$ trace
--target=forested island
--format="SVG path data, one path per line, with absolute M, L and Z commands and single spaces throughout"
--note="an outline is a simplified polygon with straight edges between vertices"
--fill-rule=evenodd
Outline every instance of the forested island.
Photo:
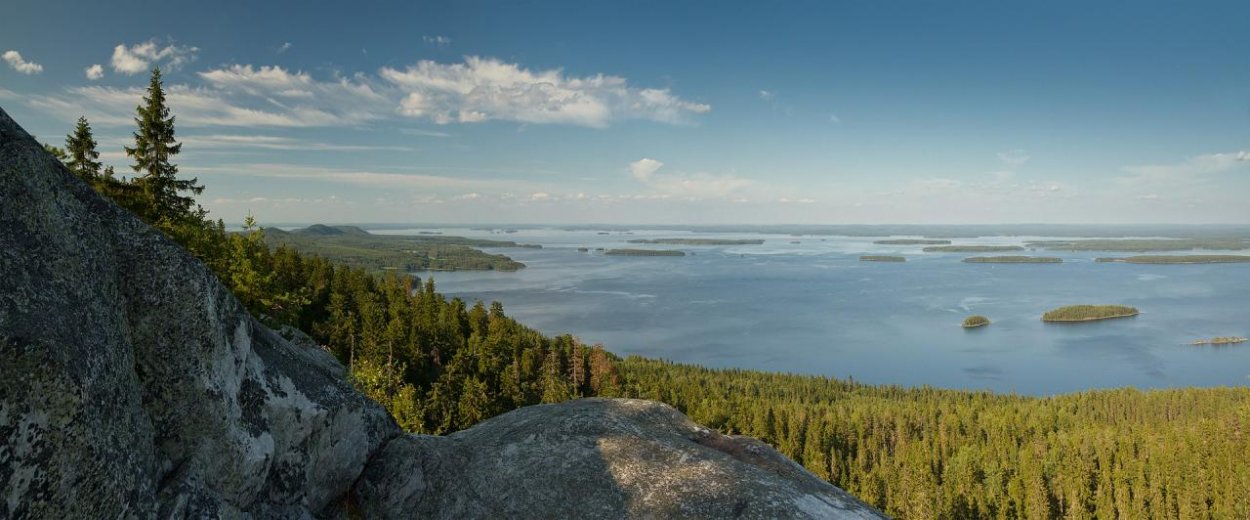
M 948 245 L 952 243 L 951 240 L 937 239 L 884 239 L 874 241 L 873 244 L 884 245 Z
M 944 246 L 932 246 L 923 248 L 923 252 L 951 252 L 974 253 L 1007 252 L 1018 251 L 1023 251 L 1024 247 L 1018 246 L 984 245 L 948 245 Z
M 1026 246 L 1043 248 L 1049 250 L 1083 251 L 1135 252 L 1202 250 L 1239 250 L 1250 249 L 1250 240 L 1240 239 L 1205 238 L 1167 238 L 1163 239 L 1096 239 L 1074 240 L 1046 240 L 1025 242 Z
M 1140 312 L 1135 308 L 1130 306 L 1116 305 L 1073 305 L 1059 308 L 1046 312 L 1041 319 L 1046 322 L 1080 322 L 1101 320 L 1136 316 Z
M 961 260 L 965 263 L 1062 263 L 1063 259 L 1056 257 L 1013 256 L 992 256 L 988 257 L 971 257 Z
M 306 254 L 312 254 L 349 265 L 380 270 L 397 270 L 406 272 L 427 271 L 482 270 L 515 271 L 526 266 L 504 255 L 486 253 L 475 247 L 542 247 L 512 242 L 437 235 L 375 235 L 357 227 L 314 225 L 306 228 L 287 231 L 268 227 L 263 237 L 271 247 L 288 246 Z
M 906 262 L 906 258 L 902 256 L 882 255 L 864 255 L 859 257 L 860 261 L 875 262 Z
M 360 390 L 387 408 L 401 428 L 414 433 L 448 434 L 521 406 L 589 396 L 628 396 L 667 402 L 697 421 L 721 432 L 759 437 L 817 475 L 898 518 L 1250 518 L 1250 465 L 1246 415 L 1250 387 L 1152 390 L 1117 389 L 1035 398 L 1009 394 L 865 384 L 850 380 L 736 369 L 715 369 L 636 357 L 621 359 L 601 345 L 587 346 L 570 335 L 548 336 L 507 316 L 501 304 L 470 303 L 438 293 L 432 281 L 351 265 L 266 239 L 277 232 L 248 223 L 241 233 L 229 233 L 196 205 L 192 196 L 203 188 L 176 176 L 173 119 L 162 102 L 160 76 L 155 74 L 147 95 L 138 138 L 156 137 L 163 146 L 145 146 L 136 179 L 120 179 L 103 174 L 84 118 L 68 143 L 67 168 L 101 194 L 168 235 L 211 269 L 249 311 L 270 327 L 299 329 L 343 364 Z M 1079 306 L 1056 309 L 1060 318 L 1099 316 L 1108 311 L 1138 313 L 1125 306 Z
M 704 238 L 662 238 L 658 239 L 636 239 L 628 240 L 627 243 L 636 244 L 653 244 L 676 245 L 709 246 L 720 245 L 759 245 L 764 243 L 764 239 L 726 239 Z
M 1192 342 L 1193 345 L 1221 345 L 1241 343 L 1250 341 L 1250 339 L 1244 337 L 1228 336 L 1219 336 L 1207 339 L 1200 339 Z
M 990 324 L 990 320 L 984 316 L 978 315 L 973 315 L 964 319 L 961 326 L 966 329 L 984 327 Z
M 685 252 L 678 250 L 664 250 L 642 249 L 610 249 L 606 251 L 605 255 L 614 256 L 628 256 L 651 257 L 677 257 L 686 256 Z
M 1250 255 L 1143 255 L 1128 257 L 1104 257 L 1096 258 L 1095 262 L 1106 263 L 1160 264 L 1202 264 L 1225 263 L 1250 263 Z

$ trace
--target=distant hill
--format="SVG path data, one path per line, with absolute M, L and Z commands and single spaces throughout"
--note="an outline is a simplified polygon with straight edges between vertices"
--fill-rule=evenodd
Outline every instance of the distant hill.
M 314 224 L 307 227 L 293 230 L 289 233 L 304 235 L 317 236 L 366 235 L 372 235 L 367 231 L 359 227 L 344 225 L 334 226 L 319 224 Z

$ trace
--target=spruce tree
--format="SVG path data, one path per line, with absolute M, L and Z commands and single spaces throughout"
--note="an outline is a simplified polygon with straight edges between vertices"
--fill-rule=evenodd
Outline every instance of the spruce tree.
M 159 68 L 154 68 L 143 105 L 137 107 L 136 122 L 139 128 L 134 134 L 135 146 L 125 148 L 127 154 L 135 159 L 132 169 L 141 175 L 137 180 L 150 204 L 148 217 L 155 222 L 164 220 L 175 222 L 194 216 L 192 209 L 195 204 L 194 199 L 183 193 L 200 194 L 204 188 L 197 184 L 197 179 L 177 179 L 178 168 L 170 160 L 181 151 L 181 143 L 175 142 L 174 118 L 165 103 L 165 95 Z
M 89 123 L 85 117 L 80 117 L 73 133 L 66 137 L 66 151 L 68 158 L 66 165 L 71 171 L 85 181 L 94 185 L 99 180 L 101 164 L 98 160 L 99 156 Z

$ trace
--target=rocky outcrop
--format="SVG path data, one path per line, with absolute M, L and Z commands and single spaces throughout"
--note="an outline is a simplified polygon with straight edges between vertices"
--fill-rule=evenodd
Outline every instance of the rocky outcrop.
M 759 441 L 745 437 L 725 436 L 696 424 L 670 406 L 650 401 L 623 399 L 584 399 L 565 403 L 522 408 L 484 422 L 468 430 L 444 437 L 410 435 L 390 441 L 368 466 L 354 492 L 365 516 L 384 519 L 545 518 L 613 519 L 617 518 L 750 519 L 804 518 L 815 519 L 874 519 L 883 517 L 843 491 L 824 482 Z
M 867 518 L 877 514 L 757 442 L 719 435 L 696 425 L 668 406 L 640 401 L 588 400 L 518 410 L 448 438 L 403 435 L 383 409 L 353 390 L 333 357 L 303 341 L 290 342 L 255 321 L 208 269 L 175 244 L 75 179 L 0 109 L 0 442 L 0 518 L 342 518 L 352 509 L 375 518 L 654 518 L 658 517 Z

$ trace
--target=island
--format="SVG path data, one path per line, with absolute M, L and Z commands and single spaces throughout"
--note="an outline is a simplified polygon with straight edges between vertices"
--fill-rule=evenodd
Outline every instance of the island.
M 885 239 L 873 241 L 873 244 L 884 245 L 947 245 L 951 244 L 951 240 L 933 239 Z
M 1250 263 L 1250 256 L 1244 255 L 1141 255 L 1143 256 L 1120 257 L 1104 257 L 1096 258 L 1095 262 L 1106 263 L 1160 264 L 1201 264 L 1224 263 Z
M 1135 307 L 1120 305 L 1072 305 L 1058 308 L 1047 312 L 1041 317 L 1043 322 L 1081 322 L 1130 317 L 1138 315 L 1139 311 Z
M 1223 345 L 1240 343 L 1250 341 L 1250 339 L 1244 337 L 1228 336 L 1220 336 L 1207 339 L 1202 339 L 1196 340 L 1191 343 L 1193 345 Z
M 722 245 L 760 245 L 764 243 L 764 239 L 725 239 L 703 238 L 661 238 L 657 239 L 634 239 L 626 241 L 632 244 L 653 244 L 676 245 L 709 246 Z
M 631 249 L 610 249 L 604 254 L 611 256 L 627 256 L 650 257 L 657 257 L 661 256 L 672 257 L 676 257 L 685 256 L 684 251 L 674 250 Z
M 984 316 L 978 315 L 973 315 L 964 319 L 962 323 L 962 328 L 969 329 L 983 327 L 990 324 L 990 320 Z
M 589 248 L 585 247 L 578 247 L 577 250 L 579 252 L 589 252 Z
M 263 237 L 267 245 L 273 248 L 288 247 L 305 254 L 316 255 L 351 266 L 381 271 L 397 271 L 401 272 L 475 270 L 516 271 L 526 266 L 504 255 L 486 253 L 477 248 L 519 248 L 542 247 L 538 245 L 519 244 L 511 241 L 486 240 L 444 235 L 378 235 L 354 226 L 334 226 L 316 224 L 303 228 L 286 231 L 278 228 L 265 228 Z
M 902 256 L 880 255 L 864 255 L 859 257 L 860 261 L 875 262 L 906 262 L 906 258 Z
M 962 260 L 965 263 L 1062 263 L 1063 259 L 1056 257 L 1011 256 L 991 256 L 987 257 L 969 257 Z
M 1161 238 L 1157 239 L 1096 239 L 1074 240 L 1042 240 L 1025 242 L 1025 246 L 1039 247 L 1050 250 L 1126 252 L 1149 252 L 1199 250 L 1241 250 L 1250 249 L 1250 241 L 1242 239 L 1200 238 Z
M 923 248 L 923 252 L 951 252 L 974 253 L 1005 252 L 1018 251 L 1023 251 L 1024 247 L 1018 246 L 973 245 L 972 245 L 947 245 L 943 246 L 932 246 Z

